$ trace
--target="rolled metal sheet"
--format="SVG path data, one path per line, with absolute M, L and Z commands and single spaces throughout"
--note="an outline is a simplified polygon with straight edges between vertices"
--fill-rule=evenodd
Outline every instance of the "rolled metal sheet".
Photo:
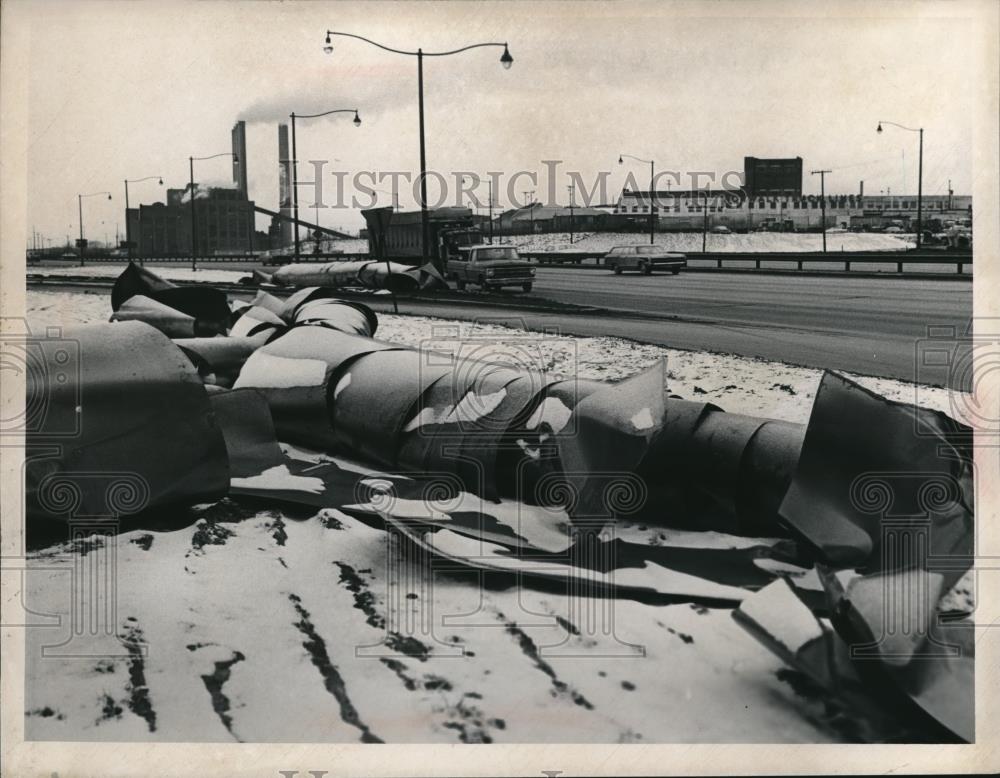
M 385 349 L 361 356 L 340 370 L 330 398 L 331 415 L 335 438 L 346 450 L 355 451 L 383 466 L 396 467 L 399 440 L 404 424 L 412 417 L 418 399 L 430 385 L 451 371 L 447 365 L 426 364 L 425 356 L 419 350 Z
M 226 387 L 232 386 L 243 365 L 253 352 L 261 345 L 259 339 L 251 337 L 231 337 L 189 338 L 176 341 L 176 345 L 190 358 L 205 383 L 216 384 Z
M 308 324 L 328 327 L 351 334 L 372 337 L 377 327 L 377 319 L 372 311 L 365 306 L 343 301 L 324 299 L 317 299 L 304 303 L 296 309 L 293 320 L 294 324 Z
M 495 500 L 503 494 L 514 494 L 518 491 L 515 483 L 498 470 L 501 454 L 506 449 L 521 451 L 516 442 L 520 431 L 533 414 L 545 390 L 547 382 L 542 374 L 525 372 L 499 366 L 495 371 L 484 373 L 470 390 L 468 404 L 474 423 L 465 428 L 460 447 L 458 466 L 462 479 L 474 492 Z
M 112 314 L 110 321 L 139 321 L 149 324 L 171 338 L 194 338 L 196 321 L 193 317 L 144 295 L 134 295 L 123 302 L 119 308 Z
M 945 581 L 954 581 L 971 565 L 973 492 L 971 462 L 960 443 L 971 431 L 938 412 L 890 401 L 837 374 L 826 372 L 820 383 L 793 479 L 780 506 L 781 519 L 799 536 L 810 543 L 828 563 L 841 567 L 907 565 L 912 561 L 880 553 L 887 541 L 896 542 L 895 532 L 926 533 L 927 553 L 932 557 L 946 557 L 951 560 Z
M 359 287 L 371 289 L 383 289 L 398 293 L 415 292 L 420 286 L 421 278 L 419 269 L 398 263 L 381 261 L 348 261 L 346 262 L 333 262 L 320 265 L 306 264 L 285 265 L 276 270 L 272 277 L 274 282 L 282 285 L 298 287 L 307 286 L 330 287 Z
M 269 295 L 270 301 L 276 301 L 281 307 L 277 312 L 288 324 L 301 323 L 315 323 L 326 319 L 329 325 L 348 333 L 374 336 L 378 326 L 378 318 L 371 308 L 361 303 L 337 298 L 335 289 L 319 287 L 307 287 L 294 292 L 282 302 Z M 368 326 L 357 324 L 357 319 L 349 316 L 352 310 L 363 315 Z M 323 305 L 340 306 L 343 310 L 333 308 L 325 309 Z M 349 326 L 336 326 L 342 318 Z M 311 306 L 308 314 L 302 310 L 307 306 Z
M 324 448 L 338 445 L 328 404 L 328 393 L 332 392 L 340 368 L 359 356 L 377 351 L 395 349 L 392 345 L 322 327 L 305 326 L 293 328 L 254 352 L 243 366 L 233 388 L 255 388 L 260 390 L 268 402 L 278 434 L 285 440 Z
M 229 326 L 231 313 L 225 292 L 210 287 L 178 286 L 158 276 L 147 268 L 137 266 L 134 262 L 129 262 L 114 284 L 111 297 L 112 309 L 117 312 L 127 300 L 137 295 L 141 295 L 195 318 L 194 335 L 205 336 L 226 332 Z
M 40 422 L 27 434 L 26 503 L 28 518 L 69 520 L 89 516 L 127 516 L 152 507 L 190 503 L 219 498 L 229 489 L 229 471 L 225 444 L 203 383 L 188 358 L 162 333 L 141 321 L 90 325 L 65 331 L 60 338 L 37 340 L 41 369 L 27 373 L 27 397 L 41 402 Z
M 267 401 L 263 394 L 253 389 L 212 392 L 210 400 L 224 438 L 229 460 L 230 479 L 249 478 L 285 464 L 286 459 L 279 445 Z
M 253 338 L 262 345 L 287 327 L 287 323 L 277 314 L 262 306 L 251 306 L 242 310 L 240 316 L 234 321 L 230 330 L 230 337 L 249 337 Z
M 306 325 L 323 326 L 350 334 L 372 336 L 377 329 L 378 321 L 376 314 L 367 306 L 359 303 L 333 298 L 331 290 L 314 287 L 300 290 L 283 301 L 260 291 L 254 302 L 240 311 L 232 326 L 231 335 L 256 337 L 263 343 L 276 337 L 292 326 Z

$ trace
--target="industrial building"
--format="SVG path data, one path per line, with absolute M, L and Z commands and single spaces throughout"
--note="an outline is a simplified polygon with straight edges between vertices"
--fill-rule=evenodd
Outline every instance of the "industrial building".
M 660 230 L 686 230 L 703 228 L 707 206 L 709 226 L 723 226 L 738 230 L 771 229 L 793 231 L 819 230 L 823 226 L 877 228 L 897 224 L 906 228 L 916 228 L 917 195 L 827 195 L 825 207 L 826 224 L 822 225 L 823 203 L 819 195 L 748 197 L 742 190 L 658 191 L 651 198 L 649 191 L 626 190 L 621 193 L 613 213 L 627 216 L 636 226 L 647 225 L 651 204 Z M 972 197 L 966 196 L 924 194 L 923 199 L 923 220 L 926 228 L 933 228 L 936 221 L 971 219 L 972 213 Z
M 238 188 L 200 187 L 196 182 L 194 207 L 197 239 L 195 246 L 197 253 L 202 256 L 223 253 L 242 253 L 266 244 L 267 235 L 254 235 L 255 203 L 243 196 Z M 192 247 L 191 232 L 191 184 L 183 189 L 168 189 L 166 203 L 156 203 L 129 209 L 126 217 L 130 220 L 129 228 L 135 247 L 135 256 L 144 257 L 167 256 L 190 253 Z

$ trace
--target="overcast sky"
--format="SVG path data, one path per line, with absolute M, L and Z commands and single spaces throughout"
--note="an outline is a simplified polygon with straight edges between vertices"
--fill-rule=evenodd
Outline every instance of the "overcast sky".
M 278 206 L 277 122 L 289 114 L 358 107 L 364 123 L 357 129 L 346 115 L 298 123 L 298 159 L 327 160 L 325 185 L 334 185 L 333 171 L 418 171 L 416 61 L 348 39 L 336 40 L 333 55 L 321 50 L 326 28 L 363 35 L 395 48 L 440 51 L 486 41 L 508 41 L 515 65 L 508 71 L 499 66 L 500 49 L 478 49 L 451 57 L 424 59 L 427 165 L 451 177 L 453 171 L 535 171 L 538 185 L 522 178 L 514 191 L 554 192 L 565 203 L 568 171 L 577 170 L 587 183 L 606 170 L 608 199 L 614 202 L 629 169 L 644 184 L 649 168 L 616 164 L 620 151 L 652 159 L 664 170 L 742 171 L 743 156 L 802 156 L 806 192 L 819 192 L 819 179 L 808 170 L 827 168 L 827 192 L 853 193 L 864 178 L 866 194 L 916 192 L 918 135 L 893 128 L 874 133 L 879 118 L 925 129 L 924 192 L 945 194 L 949 177 L 957 195 L 971 191 L 972 28 L 965 19 L 918 17 L 918 4 L 877 5 L 884 18 L 814 18 L 832 12 L 827 2 L 792 5 L 796 18 L 776 16 L 764 4 L 492 3 L 112 3 L 54 1 L 34 4 L 29 100 L 29 224 L 58 243 L 78 232 L 76 194 L 111 189 L 114 201 L 94 197 L 84 202 L 87 237 L 102 240 L 124 224 L 123 179 L 162 174 L 166 187 L 151 182 L 130 187 L 130 203 L 151 202 L 188 181 L 188 157 L 229 151 L 231 126 L 239 118 L 248 119 L 248 168 L 252 198 L 266 208 Z M 229 162 L 224 158 L 196 164 L 196 179 L 209 184 L 231 180 Z M 356 210 L 328 210 L 320 214 L 321 223 L 358 229 L 363 224 Z M 544 160 L 561 160 L 558 180 L 548 182 Z M 403 209 L 414 207 L 411 187 L 399 193 Z M 311 178 L 310 166 L 300 163 L 300 178 Z M 312 203 L 310 189 L 302 190 L 300 204 Z M 503 184 L 500 205 L 510 204 Z

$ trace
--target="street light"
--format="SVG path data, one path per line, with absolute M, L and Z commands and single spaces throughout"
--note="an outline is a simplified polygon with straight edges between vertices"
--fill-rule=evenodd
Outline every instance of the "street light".
M 191 237 L 192 271 L 196 271 L 197 240 L 196 235 L 196 213 L 195 202 L 196 196 L 193 169 L 193 161 L 203 161 L 226 156 L 231 156 L 236 164 L 240 163 L 238 156 L 231 151 L 202 157 L 189 157 L 190 183 Z
M 129 262 L 133 261 L 133 253 L 130 228 L 130 222 L 128 213 L 129 209 L 129 198 L 128 187 L 129 183 L 138 183 L 154 179 L 158 179 L 158 183 L 161 187 L 163 184 L 162 176 L 146 176 L 148 177 L 137 179 L 124 179 L 126 213 L 126 238 Z M 142 265 L 142 259 L 140 256 L 140 262 Z
M 364 37 L 353 34 L 327 30 L 323 51 L 329 54 L 334 50 L 331 37 L 335 35 L 357 39 L 389 52 L 417 58 L 418 68 L 419 139 L 420 143 L 420 197 L 422 245 L 422 252 L 426 262 L 429 252 L 429 213 L 427 207 L 425 137 L 424 124 L 423 61 L 424 56 L 442 57 L 457 54 L 473 49 L 487 47 L 503 47 L 503 52 L 499 60 L 504 69 L 509 69 L 513 63 L 513 58 L 509 52 L 507 43 L 491 42 L 475 44 L 444 52 L 424 52 L 420 47 L 415 51 L 402 50 L 386 46 Z
M 620 154 L 618 161 L 620 165 L 624 164 L 624 158 L 626 157 L 633 160 L 650 165 L 650 179 L 649 194 L 650 198 L 649 209 L 649 217 L 650 245 L 654 244 L 654 233 L 655 229 L 654 206 L 655 197 L 654 184 L 655 177 L 654 170 L 654 161 L 640 158 L 627 154 Z
M 300 250 L 298 196 L 296 138 L 296 119 L 317 118 L 338 113 L 354 113 L 353 123 L 356 127 L 360 126 L 361 121 L 356 108 L 350 109 L 336 109 L 312 115 L 298 115 L 294 112 L 290 113 L 292 138 L 292 167 L 293 179 L 292 186 L 294 230 L 294 262 L 299 262 Z
M 85 252 L 84 233 L 82 215 L 82 199 L 86 197 L 90 197 L 102 195 L 107 195 L 108 200 L 112 199 L 111 193 L 107 191 L 98 192 L 86 194 L 78 194 L 79 221 L 80 239 L 80 263 L 82 267 L 85 263 Z
M 916 247 L 920 249 L 922 241 L 922 166 L 923 138 L 924 128 L 910 128 L 894 122 L 883 120 L 879 120 L 876 132 L 880 134 L 883 132 L 882 124 L 888 124 L 907 131 L 919 133 L 918 181 L 917 220 L 917 226 Z

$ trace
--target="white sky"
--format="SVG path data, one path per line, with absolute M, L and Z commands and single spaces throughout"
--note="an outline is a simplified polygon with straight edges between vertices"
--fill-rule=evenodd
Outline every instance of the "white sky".
M 188 157 L 230 151 L 230 129 L 238 117 L 261 119 L 248 125 L 250 196 L 265 207 L 277 207 L 277 120 L 289 114 L 358 106 L 364 123 L 356 129 L 347 115 L 299 123 L 298 158 L 329 160 L 328 171 L 418 170 L 416 60 L 336 37 L 332 56 L 321 51 L 326 28 L 352 32 L 400 49 L 446 50 L 484 41 L 508 41 L 515 63 L 509 72 L 499 66 L 500 49 L 481 49 L 446 58 L 424 59 L 428 166 L 439 171 L 536 171 L 540 181 L 514 187 L 546 192 L 544 160 L 564 160 L 560 170 L 579 170 L 586 181 L 608 169 L 608 199 L 615 200 L 628 171 L 617 165 L 619 151 L 657 160 L 658 169 L 742 171 L 743 156 L 803 156 L 806 192 L 818 192 L 819 180 L 807 171 L 827 167 L 827 192 L 856 192 L 862 178 L 866 194 L 916 192 L 918 135 L 891 128 L 875 134 L 879 118 L 925 128 L 924 191 L 969 193 L 972 185 L 971 129 L 974 30 L 967 20 L 943 17 L 950 7 L 912 3 L 838 5 L 816 2 L 785 6 L 726 3 L 273 3 L 269 2 L 129 3 L 54 0 L 32 4 L 28 224 L 59 243 L 78 232 L 76 194 L 111 189 L 113 202 L 97 197 L 84 201 L 87 237 L 100 240 L 124 225 L 123 179 L 163 174 L 165 188 L 152 182 L 129 187 L 132 205 L 162 199 L 168 186 L 181 187 L 188 181 Z M 230 181 L 229 160 L 196 163 L 196 179 L 208 183 Z M 363 222 L 356 211 L 329 210 L 320 214 L 321 223 L 357 229 Z M 568 178 L 553 182 L 560 202 L 566 202 Z M 642 184 L 649 169 L 637 164 L 630 168 Z M 414 207 L 412 194 L 402 191 L 401 206 Z M 308 187 L 300 193 L 300 205 L 312 202 Z M 300 163 L 300 178 L 310 178 L 310 166 Z

